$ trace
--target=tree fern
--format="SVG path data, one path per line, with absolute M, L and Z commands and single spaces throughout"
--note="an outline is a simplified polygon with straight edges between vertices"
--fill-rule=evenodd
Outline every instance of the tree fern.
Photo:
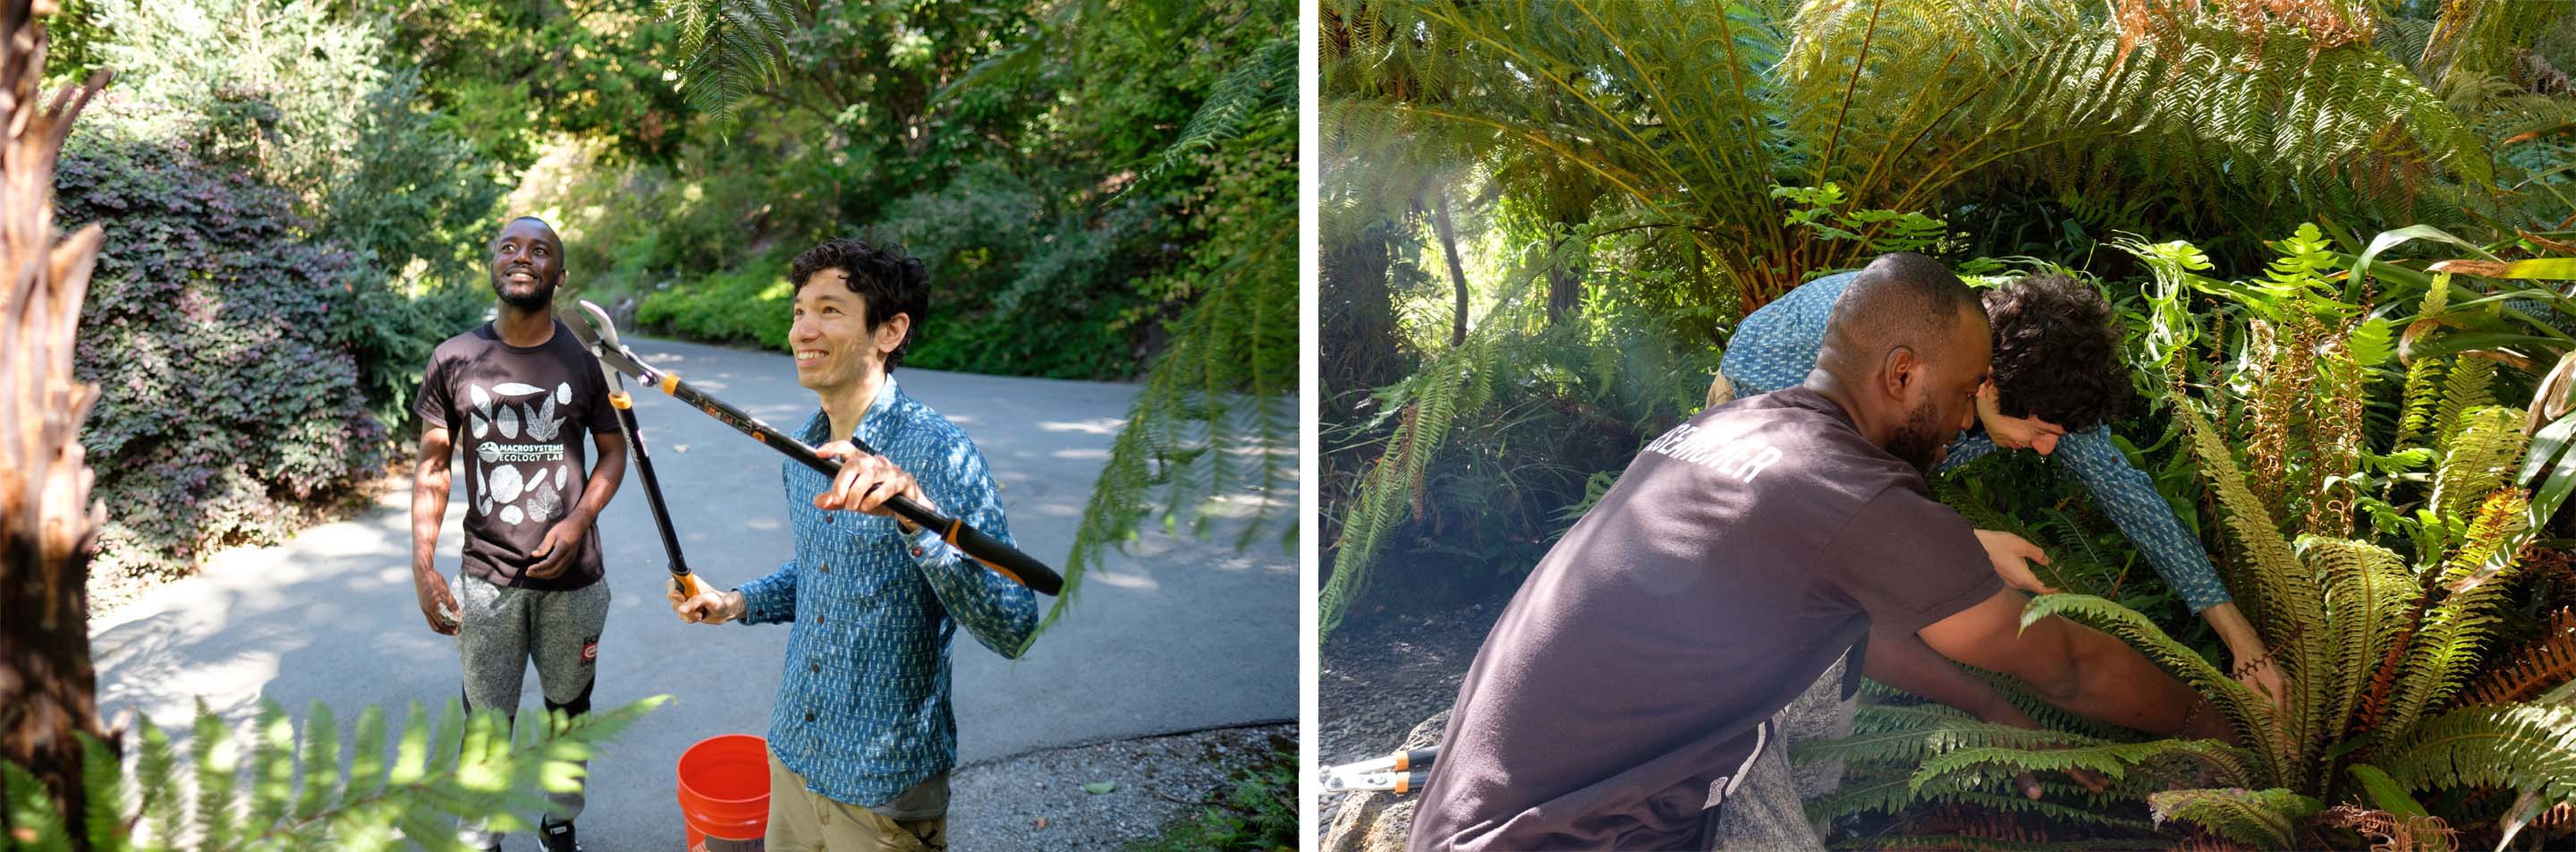
M 455 848 L 454 819 L 478 817 L 502 828 L 527 828 L 515 813 L 546 809 L 544 792 L 570 789 L 594 748 L 669 699 L 661 695 L 606 712 L 573 717 L 529 715 L 512 736 L 506 716 L 495 709 L 466 716 L 451 698 L 432 735 L 427 713 L 415 702 L 392 763 L 384 761 L 382 712 L 371 706 L 362 715 L 348 773 L 340 772 L 338 731 L 326 706 L 315 704 L 299 750 L 294 724 L 272 703 L 264 703 L 244 742 L 237 743 L 229 727 L 200 703 L 189 748 L 193 773 L 182 770 L 164 731 L 146 723 L 131 772 L 109 756 L 103 743 L 85 737 L 89 799 L 88 848 L 103 850 L 134 848 L 379 850 L 396 848 L 396 829 L 415 844 L 434 849 Z M 68 832 L 41 787 L 20 767 L 0 762 L 0 789 L 12 825 L 32 831 L 11 838 L 11 850 L 70 850 Z
M 735 123 L 755 96 L 781 88 L 788 82 L 787 45 L 796 32 L 815 19 L 815 0 L 663 0 L 664 15 L 678 28 L 680 54 L 686 58 L 679 72 L 680 89 L 690 109 L 714 116 L 721 123 Z
M 1327 635 L 1338 626 L 1346 606 L 1363 591 L 1375 552 L 1406 517 L 1418 511 L 1423 473 L 1449 436 L 1450 427 L 1459 413 L 1479 410 L 1490 396 L 1493 379 L 1494 337 L 1489 333 L 1472 334 L 1465 344 L 1441 355 L 1399 388 L 1403 418 L 1387 442 L 1387 449 L 1370 468 L 1351 501 L 1335 551 L 1332 574 L 1323 586 L 1319 598 L 1319 631 Z

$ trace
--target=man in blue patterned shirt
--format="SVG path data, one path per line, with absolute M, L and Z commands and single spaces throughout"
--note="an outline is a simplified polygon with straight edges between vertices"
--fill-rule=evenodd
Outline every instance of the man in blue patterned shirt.
M 1934 473 L 1950 471 L 1998 449 L 2029 449 L 2067 464 L 2105 512 L 2192 610 L 2211 624 L 2236 660 L 2235 675 L 2250 688 L 2279 700 L 2283 688 L 2262 639 L 2232 602 L 2206 555 L 2152 483 L 2113 442 L 2108 427 L 2129 391 L 2126 370 L 2117 360 L 2118 335 L 2111 325 L 2110 308 L 2096 289 L 2060 274 L 2037 274 L 1986 291 L 1984 301 L 1994 336 L 1993 380 L 1978 392 L 1977 427 L 1952 441 Z M 1746 317 L 1729 341 L 1709 403 L 1796 386 L 1814 369 L 1831 309 L 1858 273 L 1827 275 L 1794 289 Z M 2003 574 L 2013 586 L 2036 593 L 2049 591 L 2025 568 Z M 2008 534 L 1979 530 L 1980 538 Z
M 895 249 L 841 238 L 814 248 L 795 259 L 789 276 L 796 290 L 790 343 L 800 384 L 816 392 L 821 405 L 797 436 L 843 463 L 841 476 L 831 480 L 797 463 L 781 463 L 796 544 L 795 557 L 772 573 L 731 591 L 669 597 L 676 612 L 691 622 L 791 623 L 783 680 L 768 729 L 772 782 L 765 847 L 773 852 L 944 849 L 949 770 L 957 760 L 948 650 L 958 625 L 995 652 L 1015 659 L 1030 642 L 1038 618 L 1034 593 L 951 548 L 931 530 L 912 527 L 882 506 L 898 494 L 1010 543 L 997 489 L 976 447 L 956 425 L 899 390 L 891 376 L 927 309 L 925 266 Z M 880 450 L 881 456 L 858 452 L 852 437 Z

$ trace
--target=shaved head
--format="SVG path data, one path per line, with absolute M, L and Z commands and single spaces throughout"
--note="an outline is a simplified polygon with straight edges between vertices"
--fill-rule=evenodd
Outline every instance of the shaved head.
M 1848 379 L 1867 373 L 1887 351 L 1901 346 L 1931 359 L 1960 322 L 1972 315 L 1983 316 L 1983 307 L 1975 293 L 1939 261 L 1917 253 L 1883 254 L 1861 270 L 1838 298 L 1828 319 L 1827 350 L 1847 364 L 1824 365 Z M 1845 368 L 1856 368 L 1861 373 L 1844 373 Z
M 1843 405 L 1873 442 L 1926 472 L 1941 459 L 1943 447 L 1974 418 L 1974 395 L 1988 375 L 1992 343 L 1983 307 L 1974 292 L 1938 261 L 1920 254 L 1894 253 L 1880 256 L 1857 274 L 1834 304 L 1815 370 L 1807 383 Z

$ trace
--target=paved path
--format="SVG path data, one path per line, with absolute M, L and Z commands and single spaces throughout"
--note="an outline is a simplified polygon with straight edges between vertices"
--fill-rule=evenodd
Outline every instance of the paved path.
M 1295 719 L 1297 705 L 1297 564 L 1271 534 L 1240 555 L 1221 531 L 1204 544 L 1155 534 L 1088 574 L 1074 608 L 1020 661 L 1004 660 L 963 635 L 954 643 L 954 695 L 963 763 L 1047 748 L 1206 728 Z M 459 670 L 452 639 L 429 632 L 418 612 L 408 575 L 408 491 L 388 495 L 362 517 L 309 529 L 281 547 L 235 550 L 214 558 L 202 575 L 155 590 L 92 624 L 103 713 L 132 708 L 165 727 L 185 724 L 197 696 L 236 720 L 249 718 L 264 695 L 301 717 L 316 699 L 330 704 L 345 726 L 364 705 L 438 704 L 459 693 Z M 683 835 L 673 796 L 673 763 L 690 743 L 724 732 L 762 733 L 779 679 L 784 628 L 680 624 L 662 597 L 665 564 L 639 482 L 632 474 L 600 521 L 615 600 L 601 651 L 594 706 L 607 709 L 658 692 L 677 697 L 610 745 L 598 761 L 581 829 L 586 847 L 601 852 L 678 848 Z M 958 423 L 976 440 L 1001 482 L 1013 533 L 1025 550 L 1061 568 L 1089 493 L 1135 390 L 1132 385 L 979 376 L 900 369 L 903 389 Z M 768 572 L 792 555 L 775 453 L 659 393 L 639 393 L 637 411 L 690 562 L 712 585 L 731 586 Z M 776 426 L 794 429 L 815 406 L 784 355 L 637 339 L 639 354 Z M 441 542 L 439 565 L 454 577 L 465 501 L 461 476 Z M 523 703 L 538 706 L 533 673 Z

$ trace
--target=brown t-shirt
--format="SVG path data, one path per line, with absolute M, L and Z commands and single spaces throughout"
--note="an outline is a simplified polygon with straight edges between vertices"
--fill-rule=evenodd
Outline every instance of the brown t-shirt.
M 1930 498 L 1917 470 L 1864 440 L 1838 405 L 1801 386 L 1714 407 L 1648 444 L 1601 500 L 1535 568 L 1488 636 L 1466 678 L 1412 827 L 1411 850 L 1696 849 L 1711 783 L 1739 771 L 1754 748 L 1754 728 L 1801 692 L 1873 626 L 1910 633 L 1988 598 L 2001 588 L 1967 521 Z
M 464 457 L 460 473 L 468 484 L 463 567 L 466 572 L 497 585 L 559 591 L 583 588 L 599 580 L 603 573 L 596 527 L 587 532 L 571 567 L 552 579 L 520 578 L 548 530 L 576 504 L 588 481 L 585 433 L 611 433 L 618 429 L 598 360 L 557 320 L 550 340 L 535 347 L 513 347 L 502 341 L 491 323 L 441 343 L 430 360 L 414 410 L 432 427 L 445 427 Z

